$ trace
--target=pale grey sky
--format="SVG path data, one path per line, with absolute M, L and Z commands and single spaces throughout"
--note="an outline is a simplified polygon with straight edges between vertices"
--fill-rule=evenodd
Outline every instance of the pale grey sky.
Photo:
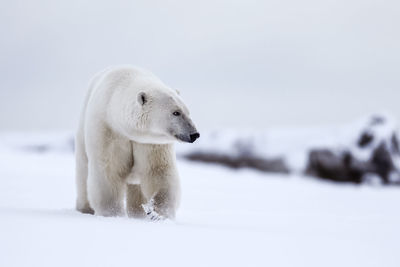
M 200 128 L 264 128 L 286 125 L 314 125 L 346 122 L 375 111 L 388 111 L 400 119 L 400 29 L 400 1 L 369 0 L 300 1 L 290 0 L 256 1 L 82 1 L 31 1 L 24 0 L 4 2 L 0 11 L 0 130 L 69 130 L 75 127 L 88 80 L 97 71 L 109 65 L 127 63 L 148 68 L 170 85 L 180 90 Z

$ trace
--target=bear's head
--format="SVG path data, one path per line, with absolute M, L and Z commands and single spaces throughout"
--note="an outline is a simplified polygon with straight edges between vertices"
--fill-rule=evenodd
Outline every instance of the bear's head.
M 137 102 L 139 103 L 141 110 L 141 116 L 144 118 L 140 128 L 144 129 L 153 136 L 151 142 L 160 143 L 166 143 L 177 140 L 179 141 L 192 143 L 201 136 L 197 131 L 190 117 L 189 110 L 183 102 L 177 91 L 167 88 L 163 90 L 158 90 L 140 91 L 137 95 Z
M 130 139 L 139 143 L 158 144 L 163 144 L 172 143 L 178 141 L 193 143 L 200 136 L 190 117 L 189 111 L 179 94 L 179 92 L 164 85 L 162 82 L 152 77 L 149 79 L 135 79 L 130 85 L 125 87 L 121 90 L 114 91 L 114 96 L 111 101 L 109 116 L 112 127 Z

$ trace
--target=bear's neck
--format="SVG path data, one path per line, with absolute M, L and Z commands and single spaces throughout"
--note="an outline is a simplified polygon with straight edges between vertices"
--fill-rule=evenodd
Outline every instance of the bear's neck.
M 176 157 L 175 155 L 174 144 L 149 144 L 137 143 L 132 140 L 132 148 L 134 160 L 134 166 L 137 167 L 144 166 L 153 170 L 159 169 L 168 170 L 171 166 L 175 166 Z

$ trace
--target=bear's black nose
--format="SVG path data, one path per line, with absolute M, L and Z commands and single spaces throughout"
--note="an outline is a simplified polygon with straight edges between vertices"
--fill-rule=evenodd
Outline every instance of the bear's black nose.
M 193 133 L 195 134 L 191 134 L 190 137 L 190 142 L 192 143 L 201 136 L 200 135 L 199 133 Z

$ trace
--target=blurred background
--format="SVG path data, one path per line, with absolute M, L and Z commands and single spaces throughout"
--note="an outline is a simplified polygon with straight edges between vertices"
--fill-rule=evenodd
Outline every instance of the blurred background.
M 400 32 L 399 1 L 383 0 L 348 0 L 320 1 L 315 0 L 223 1 L 77 1 L 17 1 L 3 1 L 0 13 L 0 73 L 0 131 L 13 131 L 70 130 L 75 128 L 88 82 L 94 73 L 110 65 L 126 63 L 147 68 L 163 79 L 167 84 L 180 90 L 200 129 L 221 128 L 261 128 L 292 125 L 304 126 L 347 122 L 376 111 L 387 111 L 400 118 L 400 78 Z
M 0 266 L 132 266 L 133 262 L 144 266 L 302 266 L 307 267 L 372 266 L 398 267 L 400 181 L 400 139 L 397 125 L 400 117 L 400 0 L 270 0 L 266 1 L 242 0 L 201 1 L 137 0 L 92 1 L 14 0 L 1 2 L 0 15 L 0 235 Z M 81 214 L 75 210 L 76 185 L 75 180 L 74 135 L 89 80 L 97 72 L 109 65 L 130 64 L 149 69 L 170 86 L 179 90 L 202 137 L 193 144 L 176 145 L 177 162 L 182 188 L 182 201 L 175 221 L 152 223 L 126 218 L 106 218 Z

